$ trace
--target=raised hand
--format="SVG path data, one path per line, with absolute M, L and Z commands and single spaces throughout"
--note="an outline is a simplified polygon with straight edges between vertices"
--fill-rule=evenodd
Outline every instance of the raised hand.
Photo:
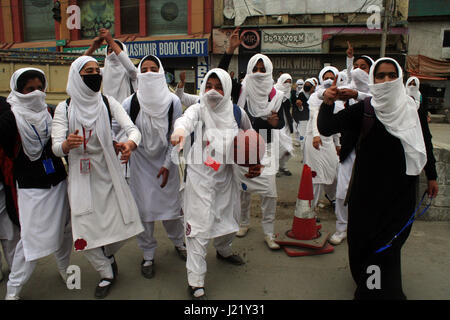
M 326 89 L 324 93 L 323 94 L 323 99 L 326 104 L 330 105 L 334 104 L 335 101 L 338 100 L 339 96 L 339 90 L 338 90 L 336 85 L 337 81 L 337 77 L 336 76 L 330 88 Z
M 229 54 L 233 54 L 236 48 L 238 48 L 241 43 L 243 35 L 239 36 L 239 32 L 240 28 L 239 26 L 235 28 L 232 33 L 229 40 L 229 46 L 226 51 L 228 55 Z
M 350 42 L 348 41 L 347 40 L 348 49 L 347 47 L 346 53 L 349 58 L 352 58 L 354 55 L 354 51 L 352 46 Z

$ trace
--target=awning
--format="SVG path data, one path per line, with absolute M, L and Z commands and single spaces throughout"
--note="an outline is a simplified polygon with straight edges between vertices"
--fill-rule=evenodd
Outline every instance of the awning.
M 434 78 L 428 80 L 446 80 L 446 77 L 450 77 L 450 61 L 446 61 L 434 59 L 421 55 L 417 55 L 413 56 L 408 54 L 406 64 L 406 68 L 409 73 L 413 74 L 419 78 L 426 79 L 423 77 Z M 437 77 L 439 79 L 433 79 Z
M 411 72 L 410 73 L 411 78 L 412 76 L 416 77 L 420 80 L 447 80 L 447 78 L 439 77 L 428 76 L 415 73 Z

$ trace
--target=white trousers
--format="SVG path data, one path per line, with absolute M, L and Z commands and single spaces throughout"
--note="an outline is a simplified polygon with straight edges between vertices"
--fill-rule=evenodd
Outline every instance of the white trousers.
M 290 158 L 292 157 L 290 153 L 286 152 L 284 154 L 280 155 L 279 165 L 279 169 L 285 169 L 286 167 L 286 165 Z
M 187 270 L 188 284 L 193 287 L 204 287 L 204 282 L 207 270 L 206 257 L 208 245 L 211 239 L 206 239 L 194 237 L 186 237 L 187 261 L 186 266 Z M 236 233 L 231 233 L 220 237 L 214 238 L 214 246 L 219 254 L 224 257 L 232 256 L 232 251 L 231 246 Z
M 144 260 L 149 261 L 154 259 L 155 252 L 157 247 L 157 242 L 154 236 L 154 228 L 155 222 L 141 222 L 144 227 L 144 232 L 140 233 L 137 237 L 137 241 L 139 246 L 143 252 L 143 256 Z M 183 216 L 177 219 L 161 221 L 165 229 L 169 239 L 171 240 L 176 247 L 182 247 L 184 243 L 184 231 Z
M 100 273 L 101 278 L 113 279 L 114 277 L 111 263 L 115 262 L 108 257 L 113 255 L 125 244 L 126 240 L 118 242 L 114 243 L 101 247 L 99 247 L 83 251 L 84 255 L 94 268 L 94 269 Z
M 347 231 L 348 211 L 348 205 L 344 206 L 345 199 L 336 198 L 336 204 L 335 211 L 337 220 L 336 221 L 336 231 L 341 233 Z
M 262 222 L 262 226 L 264 234 L 274 234 L 274 224 L 275 218 L 277 197 L 268 197 L 260 195 L 261 199 Z M 251 197 L 251 193 L 241 191 L 241 214 L 240 227 L 250 227 L 250 219 Z
M 39 259 L 31 261 L 26 261 L 24 251 L 22 240 L 19 240 L 16 247 L 12 265 L 11 271 L 7 285 L 7 294 L 10 294 L 18 296 L 21 291 L 23 286 L 29 279 L 34 270 Z M 69 222 L 65 228 L 62 242 L 60 248 L 54 252 L 58 269 L 60 271 L 65 272 L 65 271 L 69 265 L 72 248 L 72 237 L 71 224 Z
M 336 178 L 332 184 L 314 184 L 313 182 L 313 189 L 314 199 L 312 203 L 312 208 L 315 208 L 317 205 L 322 192 L 323 190 L 331 200 L 334 200 L 336 196 L 336 189 L 337 181 Z
M 15 225 L 11 223 L 12 227 L 13 236 L 11 240 L 4 239 L 0 240 L 2 247 L 3 253 L 9 270 L 13 269 L 12 268 L 13 260 L 15 254 L 15 250 L 20 239 L 20 232 L 19 228 Z M 2 259 L 0 255 L 0 270 L 2 270 Z
M 306 130 L 308 121 L 307 120 L 305 121 L 299 121 L 298 125 L 298 129 L 301 148 L 301 150 L 304 150 L 304 146 L 306 135 Z

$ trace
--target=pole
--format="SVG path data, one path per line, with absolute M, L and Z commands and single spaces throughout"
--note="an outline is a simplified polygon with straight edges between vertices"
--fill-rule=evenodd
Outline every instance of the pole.
M 385 56 L 386 44 L 388 28 L 388 23 L 390 19 L 391 13 L 390 8 L 391 10 L 391 0 L 386 0 L 384 1 L 385 5 L 384 14 L 383 26 L 383 30 L 381 39 L 380 54 L 380 58 Z

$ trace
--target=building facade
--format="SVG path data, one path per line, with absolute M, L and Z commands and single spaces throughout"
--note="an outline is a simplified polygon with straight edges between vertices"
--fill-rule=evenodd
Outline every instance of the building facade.
M 382 18 L 385 1 L 345 0 L 326 1 L 322 0 L 284 1 L 230 0 L 214 0 L 213 50 L 212 64 L 216 65 L 228 44 L 227 37 L 235 26 L 241 25 L 241 33 L 247 31 L 249 41 L 259 41 L 258 45 L 250 49 L 253 45 L 241 46 L 235 53 L 230 69 L 235 72 L 246 72 L 245 67 L 250 56 L 257 50 L 271 58 L 274 66 L 274 77 L 281 71 L 290 73 L 294 79 L 316 76 L 324 66 L 331 64 L 343 70 L 346 66 L 346 58 L 347 40 L 352 44 L 356 56 L 364 54 L 371 55 L 374 59 L 379 58 L 382 29 Z M 391 15 L 386 45 L 386 55 L 396 58 L 404 65 L 407 46 L 407 22 L 408 0 L 393 1 L 389 11 Z
M 38 0 L 1 0 L 0 13 L 0 49 L 41 51 L 50 52 L 82 52 L 88 48 L 97 35 L 100 28 L 107 28 L 115 38 L 125 43 L 131 57 L 139 59 L 148 54 L 154 54 L 161 58 L 169 80 L 175 81 L 181 71 L 187 71 L 187 89 L 193 92 L 199 85 L 199 80 L 207 71 L 213 11 L 213 0 Z M 66 21 L 74 18 L 79 11 L 79 28 L 69 30 Z

